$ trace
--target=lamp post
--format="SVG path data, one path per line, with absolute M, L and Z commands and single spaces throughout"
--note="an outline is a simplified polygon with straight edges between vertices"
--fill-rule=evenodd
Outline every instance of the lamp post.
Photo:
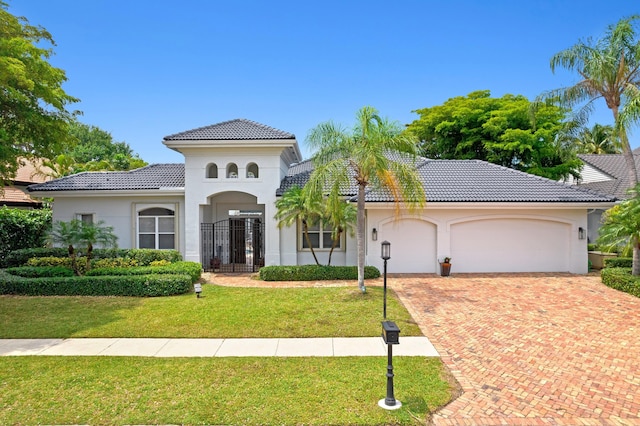
M 386 321 L 387 299 L 387 262 L 390 258 L 390 242 L 385 240 L 381 244 L 381 257 L 384 262 L 383 277 L 384 288 L 383 317 Z

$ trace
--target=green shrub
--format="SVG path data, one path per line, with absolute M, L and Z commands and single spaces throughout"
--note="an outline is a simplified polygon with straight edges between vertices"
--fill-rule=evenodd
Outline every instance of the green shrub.
M 609 267 L 611 268 L 606 268 L 601 271 L 601 278 L 603 283 L 609 287 L 631 294 L 637 297 L 640 297 L 640 277 L 631 275 L 631 268 L 617 268 Z
M 5 271 L 10 274 L 27 278 L 50 277 L 69 277 L 74 275 L 74 272 L 71 268 L 63 266 L 26 266 L 22 267 L 17 267 L 7 268 Z
M 5 267 L 9 267 L 22 266 L 26 265 L 29 260 L 33 258 L 48 257 L 68 257 L 68 252 L 66 248 L 58 248 L 32 248 L 15 250 L 8 254 L 5 259 Z
M 24 278 L 12 275 L 0 270 L 0 294 L 31 295 L 36 296 L 69 295 L 98 296 L 123 296 L 146 297 L 166 296 L 187 293 L 191 291 L 192 287 L 191 277 L 187 275 L 169 274 L 160 275 L 100 276 L 51 277 L 33 278 Z
M 590 243 L 588 245 L 588 251 L 598 251 L 599 249 L 597 245 L 598 244 Z
M 114 258 L 106 258 L 102 259 L 92 260 L 91 265 L 92 263 L 92 268 L 105 268 L 128 267 L 134 267 L 138 266 L 137 260 L 129 258 L 116 257 Z
M 38 257 L 30 258 L 26 263 L 27 266 L 38 267 L 53 267 L 58 266 L 71 267 L 71 259 L 68 257 L 59 257 L 50 256 L 46 257 Z
M 179 261 L 168 265 L 155 267 L 151 266 L 143 266 L 128 268 L 99 268 L 93 269 L 87 272 L 86 276 L 129 276 L 136 275 L 159 274 L 165 274 L 188 275 L 194 283 L 200 279 L 202 267 L 199 263 L 195 262 Z
M 129 249 L 125 257 L 137 260 L 139 266 L 149 266 L 154 261 L 165 260 L 172 263 L 175 262 L 182 261 L 182 255 L 176 250 L 165 250 L 143 249 Z
M 302 265 L 300 266 L 269 266 L 261 268 L 259 274 L 261 280 L 268 281 L 305 281 L 328 280 L 357 280 L 357 266 L 330 266 L 308 265 Z M 370 266 L 365 266 L 365 279 L 372 279 L 380 277 L 380 272 L 376 267 Z
M 160 260 L 153 261 L 148 265 L 153 267 L 166 266 L 172 263 L 171 262 L 165 259 Z
M 612 258 L 604 259 L 604 267 L 607 268 L 631 268 L 632 266 L 632 258 L 620 257 L 614 257 L 616 258 Z
M 0 267 L 15 266 L 19 265 L 10 265 L 6 263 L 6 256 L 11 252 L 18 249 L 22 249 L 30 247 L 44 247 L 46 243 L 46 239 L 47 233 L 51 227 L 51 210 L 47 209 L 27 210 L 4 207 L 0 208 L 0 252 Z

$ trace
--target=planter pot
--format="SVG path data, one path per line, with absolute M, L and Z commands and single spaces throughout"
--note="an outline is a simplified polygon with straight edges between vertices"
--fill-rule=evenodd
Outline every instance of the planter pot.
M 449 276 L 450 274 L 451 267 L 451 263 L 440 263 L 441 272 L 441 276 Z
M 617 254 L 613 253 L 608 253 L 597 251 L 588 251 L 588 259 L 591 263 L 591 267 L 594 269 L 604 269 L 604 261 L 605 259 L 617 257 Z

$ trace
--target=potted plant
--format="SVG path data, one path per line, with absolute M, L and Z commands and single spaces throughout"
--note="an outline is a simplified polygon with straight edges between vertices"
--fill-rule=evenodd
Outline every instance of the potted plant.
M 440 263 L 441 272 L 441 276 L 448 276 L 450 275 L 451 265 L 451 257 L 447 256 L 443 258 L 443 259 Z

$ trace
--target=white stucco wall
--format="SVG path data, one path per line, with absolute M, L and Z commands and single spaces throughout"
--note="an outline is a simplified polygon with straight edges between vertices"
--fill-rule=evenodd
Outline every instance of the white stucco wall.
M 75 194 L 71 196 L 56 196 L 53 206 L 53 221 L 69 221 L 75 218 L 77 214 L 93 214 L 95 222 L 104 221 L 107 226 L 112 226 L 118 239 L 118 248 L 136 248 L 136 210 L 143 206 L 147 208 L 157 206 L 176 206 L 175 212 L 176 222 L 176 248 L 184 257 L 185 237 L 183 232 L 185 216 L 184 201 L 182 197 L 173 195 L 164 197 L 158 196 L 110 196 L 104 193 L 100 197 L 90 194 Z
M 428 208 L 416 215 L 403 210 L 398 218 L 391 209 L 372 208 L 367 211 L 367 234 L 368 248 L 366 258 L 367 264 L 382 268 L 383 262 L 380 256 L 380 245 L 385 239 L 391 243 L 391 258 L 388 262 L 388 272 L 439 272 L 439 261 L 446 256 L 452 256 L 453 272 L 561 272 L 586 273 L 588 268 L 586 239 L 578 239 L 578 227 L 587 228 L 587 208 L 561 208 L 543 207 L 515 208 L 509 205 L 502 208 Z M 377 241 L 372 240 L 372 228 L 378 231 Z

